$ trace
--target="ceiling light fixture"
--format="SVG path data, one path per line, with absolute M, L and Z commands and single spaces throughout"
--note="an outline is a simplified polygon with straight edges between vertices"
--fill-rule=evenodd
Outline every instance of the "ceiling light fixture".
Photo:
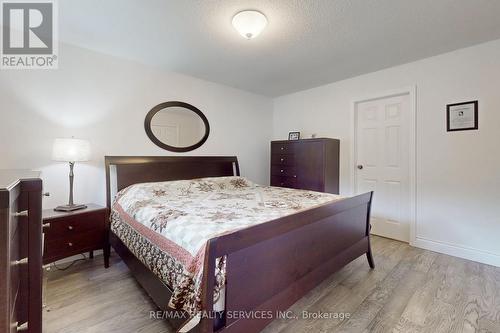
M 234 27 L 244 38 L 248 39 L 252 39 L 259 35 L 263 31 L 267 24 L 267 19 L 265 15 L 258 11 L 252 10 L 246 10 L 238 13 L 232 18 L 232 23 Z

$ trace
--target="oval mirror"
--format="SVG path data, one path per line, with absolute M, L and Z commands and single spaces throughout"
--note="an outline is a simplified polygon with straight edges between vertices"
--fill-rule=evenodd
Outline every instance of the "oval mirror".
M 201 146 L 208 138 L 210 129 L 208 121 L 204 114 L 197 108 L 187 103 L 174 101 L 159 104 L 149 111 L 145 119 L 145 129 L 148 136 L 156 145 L 164 149 L 175 152 L 185 152 L 193 150 Z

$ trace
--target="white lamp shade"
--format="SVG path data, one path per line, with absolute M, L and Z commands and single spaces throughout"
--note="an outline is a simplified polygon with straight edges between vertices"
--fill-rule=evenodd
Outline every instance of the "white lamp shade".
M 86 140 L 70 138 L 59 138 L 55 140 L 53 146 L 52 159 L 56 161 L 75 162 L 89 161 L 91 155 L 90 142 Z
M 234 27 L 244 38 L 251 39 L 257 36 L 263 31 L 267 24 L 267 18 L 260 12 L 252 10 L 248 10 L 237 13 L 233 18 L 232 23 Z

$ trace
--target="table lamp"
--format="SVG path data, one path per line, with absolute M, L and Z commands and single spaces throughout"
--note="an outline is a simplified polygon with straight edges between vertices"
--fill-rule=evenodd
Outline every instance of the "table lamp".
M 90 158 L 90 143 L 86 140 L 71 138 L 59 138 L 55 140 L 53 145 L 52 160 L 59 161 L 69 162 L 70 169 L 69 176 L 70 187 L 69 198 L 69 203 L 66 205 L 58 206 L 53 210 L 57 211 L 71 212 L 80 209 L 86 208 L 86 205 L 74 204 L 73 199 L 73 183 L 74 175 L 73 170 L 75 162 L 79 162 L 88 161 Z

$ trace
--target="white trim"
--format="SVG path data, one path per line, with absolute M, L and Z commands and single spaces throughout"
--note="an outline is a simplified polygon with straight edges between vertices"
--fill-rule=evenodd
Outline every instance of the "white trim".
M 357 104 L 367 101 L 402 95 L 409 94 L 411 107 L 410 126 L 410 162 L 409 160 L 410 183 L 410 245 L 420 248 L 441 253 L 494 266 L 500 267 L 500 255 L 498 254 L 474 248 L 452 243 L 444 242 L 417 236 L 417 232 L 418 222 L 416 210 L 417 204 L 417 190 L 416 181 L 417 177 L 416 156 L 416 142 L 417 124 L 416 120 L 417 104 L 417 86 L 411 86 L 405 88 L 393 90 L 367 96 L 353 100 L 351 104 L 351 144 L 350 158 L 351 178 L 351 194 L 354 194 L 356 186 L 355 174 L 356 138 L 356 108 Z
M 495 266 L 500 267 L 500 255 L 490 252 L 470 247 L 466 247 L 456 244 L 433 240 L 421 237 L 417 237 L 414 241 L 412 245 L 416 247 L 449 255 L 486 264 Z
M 416 85 L 387 91 L 358 98 L 351 102 L 351 147 L 350 156 L 351 190 L 351 195 L 355 195 L 356 183 L 355 165 L 356 149 L 356 140 L 357 104 L 368 101 L 404 95 L 409 95 L 410 102 L 409 133 L 409 144 L 410 148 L 409 157 L 409 176 L 410 226 L 409 244 L 416 247 L 417 222 L 416 209 L 417 202 L 416 201 L 417 196 L 416 177 L 416 121 L 417 101 L 416 96 L 417 90 Z

